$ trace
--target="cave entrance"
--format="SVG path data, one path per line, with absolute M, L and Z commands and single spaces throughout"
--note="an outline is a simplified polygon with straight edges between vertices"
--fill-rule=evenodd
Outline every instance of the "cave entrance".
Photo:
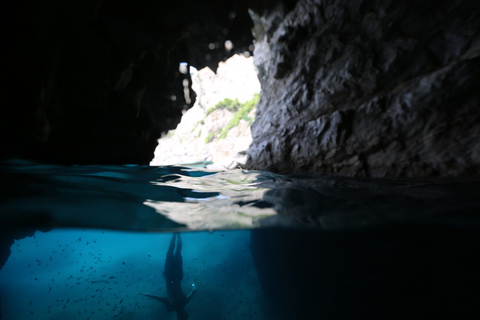
M 184 113 L 181 121 L 175 130 L 171 130 L 159 140 L 154 158 L 149 165 L 164 165 L 187 164 L 202 162 L 212 162 L 214 166 L 229 168 L 243 167 L 246 160 L 246 152 L 252 140 L 250 128 L 254 120 L 260 91 L 260 85 L 253 62 L 253 57 L 246 55 L 235 55 L 224 62 L 220 62 L 216 74 L 208 67 L 198 70 L 192 67 L 189 71 L 192 79 L 192 87 L 197 96 L 194 106 Z M 181 63 L 180 68 L 185 67 Z

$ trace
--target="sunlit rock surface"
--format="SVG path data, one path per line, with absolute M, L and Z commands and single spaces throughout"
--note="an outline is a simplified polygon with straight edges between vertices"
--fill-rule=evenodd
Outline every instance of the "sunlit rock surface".
M 226 98 L 244 103 L 252 99 L 254 95 L 260 93 L 260 84 L 258 80 L 252 57 L 246 57 L 242 55 L 235 55 L 226 61 L 220 63 L 215 73 L 208 67 L 191 73 L 192 87 L 197 96 L 194 106 L 183 114 L 181 121 L 175 129 L 170 131 L 158 141 L 158 145 L 155 151 L 155 156 L 149 165 L 169 165 L 182 164 L 203 161 L 210 161 L 221 167 L 235 167 L 240 161 L 244 166 L 246 152 L 252 141 L 250 126 L 251 122 L 241 118 L 237 125 L 230 129 L 225 137 L 220 138 L 218 133 L 225 129 L 235 115 L 234 111 L 226 109 L 217 109 L 212 112 L 208 111 Z M 255 107 L 246 115 L 253 121 L 256 111 Z
M 480 80 L 480 21 L 478 17 L 480 7 L 476 1 L 451 2 L 413 1 L 393 2 L 375 1 L 299 1 L 293 10 L 272 9 L 264 12 L 251 12 L 255 23 L 255 61 L 262 87 L 262 93 L 255 122 L 252 127 L 253 143 L 248 153 L 250 168 L 284 171 L 309 171 L 350 176 L 376 177 L 479 176 L 480 160 L 480 92 L 477 87 Z

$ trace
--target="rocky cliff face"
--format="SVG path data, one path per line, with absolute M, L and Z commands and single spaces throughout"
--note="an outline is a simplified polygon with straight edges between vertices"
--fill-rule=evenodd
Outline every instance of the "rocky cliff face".
M 94 163 L 109 163 L 113 164 L 132 163 L 149 164 L 161 133 L 176 127 L 184 110 L 190 108 L 196 99 L 188 72 L 182 73 L 178 64 L 185 62 L 200 68 L 208 65 L 214 70 L 218 63 L 236 52 L 244 52 L 252 43 L 250 28 L 251 24 L 246 5 L 241 1 L 205 1 L 201 3 L 189 0 L 170 2 L 145 0 L 135 1 L 88 0 L 54 1 L 43 2 L 34 1 L 10 2 L 2 9 L 2 35 L 5 58 L 1 76 L 5 79 L 3 112 L 0 118 L 0 158 L 13 156 L 49 162 L 85 164 Z M 234 47 L 224 45 L 228 39 Z
M 280 171 L 311 171 L 328 174 L 381 177 L 470 176 L 480 174 L 480 57 L 480 7 L 476 1 L 402 1 L 368 1 L 301 1 L 290 11 L 279 7 L 259 13 L 251 12 L 255 25 L 255 61 L 262 87 L 262 92 L 255 122 L 252 127 L 253 143 L 249 149 L 247 165 L 252 168 Z
M 208 66 L 214 71 L 218 63 L 235 53 L 251 49 L 251 27 L 254 20 L 255 59 L 263 91 L 252 131 L 253 142 L 248 153 L 248 167 L 278 171 L 306 171 L 353 176 L 397 177 L 448 176 L 478 176 L 480 172 L 480 126 L 479 97 L 480 7 L 476 1 L 407 1 L 399 2 L 374 0 L 342 1 L 252 1 L 202 1 L 182 0 L 168 4 L 157 1 L 74 0 L 67 3 L 63 1 L 7 3 L 2 11 L 4 50 L 4 106 L 0 121 L 0 158 L 14 156 L 55 163 L 149 163 L 162 132 L 175 128 L 183 112 L 194 104 L 195 98 L 188 72 L 182 73 L 178 65 L 184 61 L 199 69 Z
M 192 163 L 202 161 L 212 161 L 215 165 L 230 168 L 245 164 L 245 153 L 252 141 L 250 127 L 255 115 L 256 108 L 254 108 L 240 118 L 241 110 L 234 110 L 226 108 L 216 108 L 218 103 L 227 99 L 233 100 L 237 99 L 239 105 L 244 104 L 260 92 L 260 86 L 253 63 L 253 58 L 236 55 L 226 61 L 219 64 L 216 74 L 209 67 L 196 71 L 191 74 L 193 84 L 192 87 L 198 96 L 193 107 L 184 113 L 181 121 L 175 130 L 170 131 L 167 135 L 159 140 L 154 158 L 149 165 L 168 165 Z M 239 118 L 239 122 L 234 121 L 235 117 Z

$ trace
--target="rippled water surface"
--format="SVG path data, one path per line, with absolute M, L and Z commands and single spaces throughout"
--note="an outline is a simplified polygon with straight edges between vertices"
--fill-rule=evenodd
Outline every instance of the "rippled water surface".
M 142 231 L 239 229 L 277 226 L 286 227 L 311 227 L 323 229 L 337 229 L 403 222 L 441 223 L 478 225 L 477 214 L 480 210 L 480 182 L 476 180 L 408 180 L 358 179 L 339 177 L 328 177 L 310 174 L 292 175 L 281 175 L 265 172 L 239 170 L 212 170 L 201 168 L 201 165 L 156 167 L 144 166 L 58 166 L 37 164 L 21 161 L 4 162 L 0 168 L 2 177 L 1 222 L 3 227 L 15 227 L 27 224 L 49 227 L 88 227 Z
M 480 181 L 472 179 L 360 179 L 303 174 L 279 174 L 255 171 L 206 169 L 202 163 L 179 166 L 59 166 L 13 160 L 0 163 L 0 240 L 5 264 L 0 271 L 0 305 L 4 319 L 177 319 L 158 301 L 139 294 L 144 292 L 165 297 L 166 289 L 162 272 L 172 231 L 181 231 L 183 242 L 184 291 L 188 292 L 194 283 L 199 291 L 186 307 L 191 319 L 289 319 L 387 318 L 414 319 L 420 304 L 427 315 L 435 314 L 457 316 L 461 309 L 466 315 L 477 311 L 480 283 L 477 258 L 480 242 L 478 233 L 480 206 Z

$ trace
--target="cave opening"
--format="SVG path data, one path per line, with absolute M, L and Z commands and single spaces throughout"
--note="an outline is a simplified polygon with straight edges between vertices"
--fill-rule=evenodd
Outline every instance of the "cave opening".
M 141 231 L 176 231 L 213 230 L 259 228 L 241 239 L 242 251 L 230 250 L 236 269 L 257 271 L 261 297 L 273 301 L 267 316 L 248 314 L 250 319 L 385 318 L 479 318 L 480 264 L 474 262 L 479 250 L 480 170 L 480 7 L 477 1 L 317 1 L 303 0 L 231 1 L 73 0 L 8 2 L 4 8 L 5 70 L 4 108 L 0 120 L 0 168 L 0 266 L 11 253 L 23 267 L 10 269 L 22 277 L 8 279 L 17 293 L 3 285 L 0 273 L 0 294 L 12 313 L 23 312 L 51 318 L 50 310 L 65 319 L 66 305 L 50 299 L 44 287 L 69 281 L 67 293 L 83 296 L 97 308 L 101 301 L 112 304 L 111 318 L 150 310 L 132 299 L 123 315 L 110 294 L 96 298 L 87 291 L 105 283 L 110 260 L 87 260 L 99 272 L 86 281 L 84 257 L 94 257 L 101 242 L 84 242 L 64 258 L 78 258 L 73 264 L 79 284 L 65 273 L 50 275 L 50 262 L 66 261 L 55 252 L 38 250 L 36 246 L 20 252 L 15 239 L 31 236 L 33 231 L 64 227 Z M 209 298 L 191 306 L 199 318 L 247 318 L 229 310 L 246 310 L 245 306 L 264 308 L 264 300 L 252 301 L 250 282 L 224 272 L 224 262 L 196 270 L 205 281 L 199 292 L 218 294 L 219 300 Z M 138 297 L 138 278 L 132 282 L 121 274 L 130 263 L 145 271 L 156 246 L 139 245 L 124 265 L 118 262 L 113 270 L 121 273 L 108 289 Z M 239 71 L 253 70 L 254 78 L 228 71 L 222 78 L 222 69 L 233 59 L 251 60 L 255 42 L 255 67 L 240 64 Z M 244 167 L 249 170 L 208 170 L 159 165 L 213 163 L 228 168 Z M 123 254 L 132 243 L 125 237 L 120 241 L 105 241 Z M 255 85 L 260 82 L 250 97 L 239 97 L 240 89 Z M 30 304 L 23 293 L 37 288 L 41 289 Z M 242 258 L 252 257 L 254 266 L 238 268 Z M 233 286 L 218 281 L 224 275 L 236 280 Z M 213 306 L 226 314 L 212 317 L 208 307 Z M 40 274 L 32 277 L 28 259 Z M 235 293 L 243 293 L 238 303 L 229 298 Z M 223 245 L 226 238 L 221 234 L 214 243 Z M 251 140 L 244 136 L 253 121 Z
M 185 62 L 179 63 L 179 72 L 184 75 L 189 74 L 190 78 L 183 78 L 184 94 L 183 98 L 187 104 L 193 103 L 190 91 L 190 85 L 196 96 L 194 104 L 190 109 L 184 108 L 181 121 L 176 128 L 164 133 L 158 141 L 158 145 L 150 165 L 171 165 L 196 163 L 223 168 L 233 168 L 244 167 L 246 160 L 246 153 L 252 139 L 250 127 L 254 121 L 261 88 L 252 56 L 253 44 L 247 52 L 236 54 L 224 62 L 220 62 L 216 71 L 212 71 L 208 66 L 199 70 Z M 224 45 L 227 52 L 233 49 L 233 43 L 228 39 Z M 215 50 L 219 43 L 210 43 L 209 48 Z M 172 101 L 177 101 L 177 96 L 171 95 Z

